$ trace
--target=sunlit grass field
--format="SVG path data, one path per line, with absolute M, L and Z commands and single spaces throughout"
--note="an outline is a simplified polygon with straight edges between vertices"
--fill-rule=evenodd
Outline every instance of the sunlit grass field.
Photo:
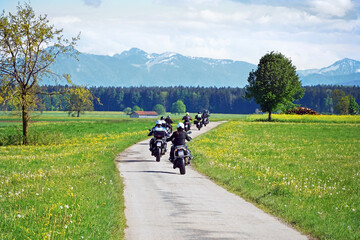
M 126 222 L 123 210 L 122 182 L 114 162 L 115 156 L 127 147 L 147 137 L 147 129 L 153 125 L 153 120 L 115 119 L 103 120 L 104 114 L 100 114 L 91 120 L 62 121 L 58 116 L 46 117 L 49 121 L 43 120 L 31 124 L 30 131 L 32 144 L 28 146 L 0 146 L 0 239 L 122 239 Z M 19 134 L 21 125 L 1 125 L 0 130 L 0 135 Z
M 31 118 L 33 122 L 40 121 L 93 121 L 94 119 L 99 120 L 104 120 L 124 118 L 128 118 L 130 117 L 123 112 L 86 112 L 79 117 L 69 117 L 68 113 L 63 111 L 51 111 L 41 112 L 35 111 L 31 113 Z M 20 112 L 6 112 L 0 111 L 0 126 L 3 124 L 1 121 L 16 122 L 21 121 Z
M 293 115 L 277 114 L 273 114 L 272 117 L 272 121 L 277 122 L 286 122 L 309 123 L 313 122 L 314 123 L 359 123 L 360 125 L 360 116 L 358 115 Z M 254 115 L 246 116 L 246 120 L 249 121 L 267 121 L 269 115 L 265 114 L 261 114 L 263 115 Z
M 305 232 L 321 239 L 360 239 L 360 116 L 304 116 L 274 115 L 274 122 L 255 121 L 268 116 L 253 115 L 245 121 L 231 121 L 220 126 L 215 130 L 204 135 L 189 144 L 195 158 L 193 163 L 200 172 L 204 173 L 226 188 L 240 195 Z
M 249 200 L 312 236 L 322 239 L 360 239 L 360 116 L 315 116 L 273 115 L 274 122 L 264 122 L 268 115 L 241 115 L 211 114 L 210 121 L 229 120 L 213 131 L 191 141 L 189 145 L 195 158 L 192 162 L 198 170 L 206 174 L 223 186 Z M 88 112 L 79 118 L 69 116 L 63 112 L 47 112 L 43 114 L 35 113 L 30 129 L 30 140 L 33 144 L 26 146 L 10 145 L 21 141 L 21 125 L 19 117 L 0 113 L 0 211 L 0 239 L 122 239 L 126 222 L 123 210 L 122 183 L 114 162 L 115 156 L 127 147 L 147 137 L 147 130 L 153 126 L 156 119 L 132 119 L 119 112 Z M 177 124 L 183 116 L 170 114 Z

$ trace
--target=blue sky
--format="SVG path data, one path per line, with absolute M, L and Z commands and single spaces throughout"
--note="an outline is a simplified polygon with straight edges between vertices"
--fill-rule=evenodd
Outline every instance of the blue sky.
M 52 23 L 58 28 L 63 28 L 65 36 L 69 37 L 74 36 L 81 31 L 81 38 L 77 47 L 79 51 L 96 54 L 111 55 L 136 47 L 150 53 L 176 52 L 187 56 L 206 57 L 225 59 L 241 60 L 256 64 L 263 55 L 271 51 L 280 52 L 292 60 L 297 69 L 323 68 L 343 58 L 351 58 L 360 61 L 360 1 L 354 0 L 174 0 L 31 0 L 31 4 L 37 14 L 47 14 Z M 18 1 L 12 0 L 1 0 L 0 8 L 8 12 L 14 12 Z

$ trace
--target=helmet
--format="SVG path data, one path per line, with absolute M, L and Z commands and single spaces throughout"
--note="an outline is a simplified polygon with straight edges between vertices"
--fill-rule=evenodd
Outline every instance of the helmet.
M 162 124 L 162 120 L 157 120 L 156 123 L 156 125 L 161 125 Z
M 189 115 L 189 112 L 186 112 L 186 115 Z
M 200 110 L 198 113 L 199 114 L 201 114 Z
M 179 128 L 184 129 L 184 124 L 181 122 L 180 121 L 177 125 L 178 130 Z
M 170 118 L 170 115 L 168 115 L 167 118 Z

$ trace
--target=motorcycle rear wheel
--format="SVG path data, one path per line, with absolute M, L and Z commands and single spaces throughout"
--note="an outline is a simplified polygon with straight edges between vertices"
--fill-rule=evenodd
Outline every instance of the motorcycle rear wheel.
M 186 173 L 185 166 L 185 161 L 186 160 L 183 159 L 179 160 L 178 165 L 180 172 L 181 175 L 184 175 Z
M 161 154 L 161 148 L 158 148 L 158 151 L 156 157 L 156 161 L 159 162 L 160 162 Z

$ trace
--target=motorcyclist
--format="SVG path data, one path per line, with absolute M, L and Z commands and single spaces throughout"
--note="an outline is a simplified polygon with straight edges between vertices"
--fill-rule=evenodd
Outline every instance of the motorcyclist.
M 190 154 L 190 159 L 192 159 L 193 158 L 191 154 L 189 149 L 187 147 L 185 140 L 189 141 L 192 139 L 184 130 L 184 124 L 180 122 L 177 125 L 177 131 L 173 132 L 173 134 L 166 140 L 167 142 L 172 141 L 172 145 L 170 153 L 170 161 L 173 162 L 175 158 L 174 154 L 175 148 L 176 146 L 183 145 L 185 146 Z
M 197 115 L 196 114 L 195 118 L 197 121 L 201 121 L 202 117 L 202 115 L 200 111 L 199 111 Z
M 203 114 L 203 118 L 207 118 L 211 115 L 210 114 L 209 110 L 204 110 Z
M 164 135 L 164 136 L 168 137 L 169 135 L 166 130 L 162 125 L 162 120 L 158 120 L 157 119 L 156 124 L 150 131 L 148 135 L 149 136 L 155 135 L 153 134 L 156 132 L 165 132 Z M 150 144 L 150 150 L 152 150 L 154 146 L 154 138 L 151 138 L 150 142 L 149 146 Z
M 204 125 L 207 126 L 205 125 L 209 123 L 209 117 L 210 115 L 209 110 L 204 110 L 203 114 L 202 115 L 202 120 Z
M 190 122 L 192 119 L 188 112 L 187 111 L 186 115 L 181 119 L 184 120 L 184 124 L 187 125 L 188 125 L 188 130 L 190 130 L 191 126 L 191 122 Z
M 163 116 L 162 115 L 160 119 L 161 121 L 161 126 L 165 128 L 166 130 L 166 122 Z
M 172 119 L 171 119 L 169 115 L 165 118 L 166 126 L 167 127 L 171 130 L 172 133 L 172 125 L 170 124 L 174 123 Z

